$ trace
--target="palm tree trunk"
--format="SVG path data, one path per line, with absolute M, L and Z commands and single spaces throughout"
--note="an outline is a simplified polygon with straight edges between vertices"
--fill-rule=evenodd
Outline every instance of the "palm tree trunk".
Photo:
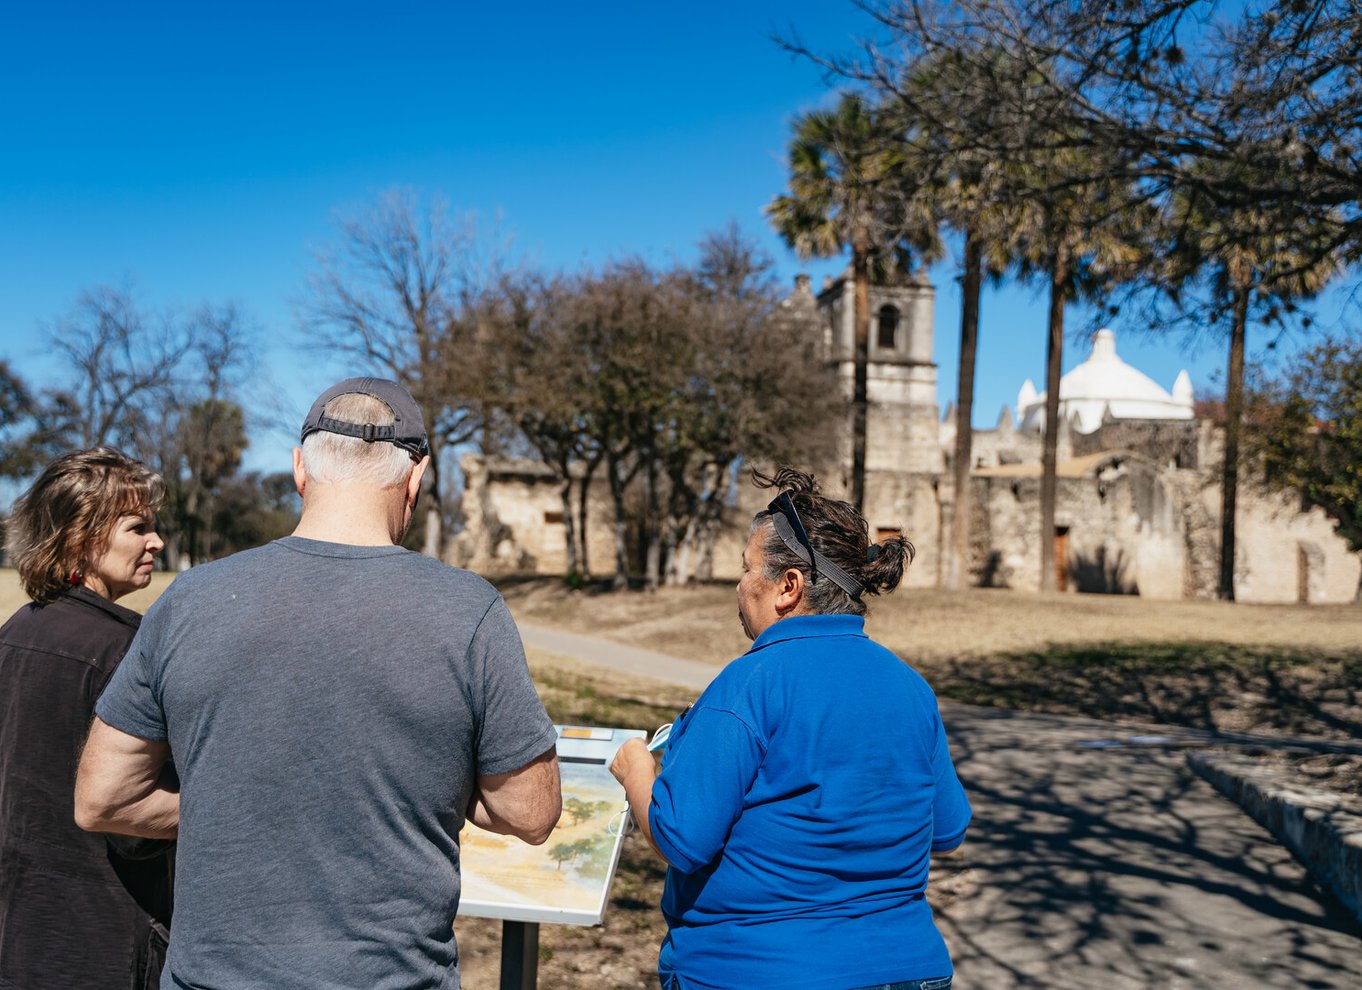
M 859 232 L 853 239 L 852 265 L 853 269 L 853 310 L 854 356 L 853 380 L 851 500 L 859 512 L 864 511 L 866 470 L 868 382 L 869 297 L 869 255 L 868 238 Z
M 972 458 L 972 411 L 978 332 L 981 273 L 981 246 L 976 235 L 967 229 L 965 235 L 959 362 L 956 413 L 956 431 L 954 457 L 954 496 L 953 557 L 948 582 L 949 587 L 957 590 L 969 584 L 971 494 L 969 481 Z
M 1056 249 L 1052 262 L 1047 347 L 1046 380 L 1046 398 L 1040 500 L 1040 590 L 1053 592 L 1057 586 L 1054 554 L 1057 481 L 1057 448 L 1059 420 L 1059 393 L 1062 363 L 1065 289 L 1068 279 L 1068 261 L 1066 251 L 1061 247 Z
M 1226 385 L 1224 455 L 1222 470 L 1221 545 L 1218 597 L 1228 601 L 1234 601 L 1235 526 L 1244 377 L 1244 359 L 1249 288 L 1246 284 L 1237 288 L 1233 304 L 1229 359 Z

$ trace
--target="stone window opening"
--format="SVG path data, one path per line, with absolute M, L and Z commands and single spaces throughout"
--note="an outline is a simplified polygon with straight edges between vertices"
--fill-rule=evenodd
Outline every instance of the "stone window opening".
M 885 305 L 880 308 L 878 315 L 877 345 L 880 349 L 893 350 L 897 348 L 897 333 L 900 320 L 900 315 L 898 309 L 891 305 Z

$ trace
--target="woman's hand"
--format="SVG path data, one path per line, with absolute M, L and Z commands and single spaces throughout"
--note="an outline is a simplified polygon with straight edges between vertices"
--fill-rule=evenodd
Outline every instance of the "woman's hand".
M 613 776 L 628 790 L 630 776 L 647 771 L 649 786 L 656 775 L 656 766 L 652 755 L 647 749 L 646 744 L 641 738 L 631 738 L 620 747 L 609 768 Z
M 612 761 L 609 770 L 624 788 L 632 815 L 640 830 L 652 848 L 665 860 L 652 835 L 649 823 L 649 809 L 653 782 L 660 770 L 642 738 L 631 738 L 623 744 Z

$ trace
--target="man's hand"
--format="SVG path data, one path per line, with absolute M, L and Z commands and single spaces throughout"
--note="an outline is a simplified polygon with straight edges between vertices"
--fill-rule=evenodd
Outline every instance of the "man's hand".
M 538 845 L 546 841 L 561 816 L 561 797 L 559 767 L 555 749 L 550 749 L 523 767 L 505 774 L 478 776 L 467 817 L 474 824 L 489 831 L 515 836 L 532 845 Z
M 162 779 L 162 771 L 171 756 L 167 742 L 143 739 L 118 730 L 96 716 L 84 747 L 76 780 L 75 803 L 75 821 L 80 828 L 91 831 L 165 839 L 176 838 L 179 818 L 179 794 Z

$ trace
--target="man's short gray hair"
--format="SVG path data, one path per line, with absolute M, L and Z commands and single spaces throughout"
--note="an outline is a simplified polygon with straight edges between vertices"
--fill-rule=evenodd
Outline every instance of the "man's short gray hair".
M 405 482 L 415 463 L 407 451 L 387 441 L 367 442 L 360 438 L 319 431 L 308 436 L 301 444 L 303 463 L 308 478 L 323 484 L 359 482 L 379 487 L 397 486 Z M 350 423 L 384 426 L 394 424 L 394 412 L 384 403 L 363 393 L 348 393 L 336 397 L 326 404 L 324 412 L 327 417 Z

